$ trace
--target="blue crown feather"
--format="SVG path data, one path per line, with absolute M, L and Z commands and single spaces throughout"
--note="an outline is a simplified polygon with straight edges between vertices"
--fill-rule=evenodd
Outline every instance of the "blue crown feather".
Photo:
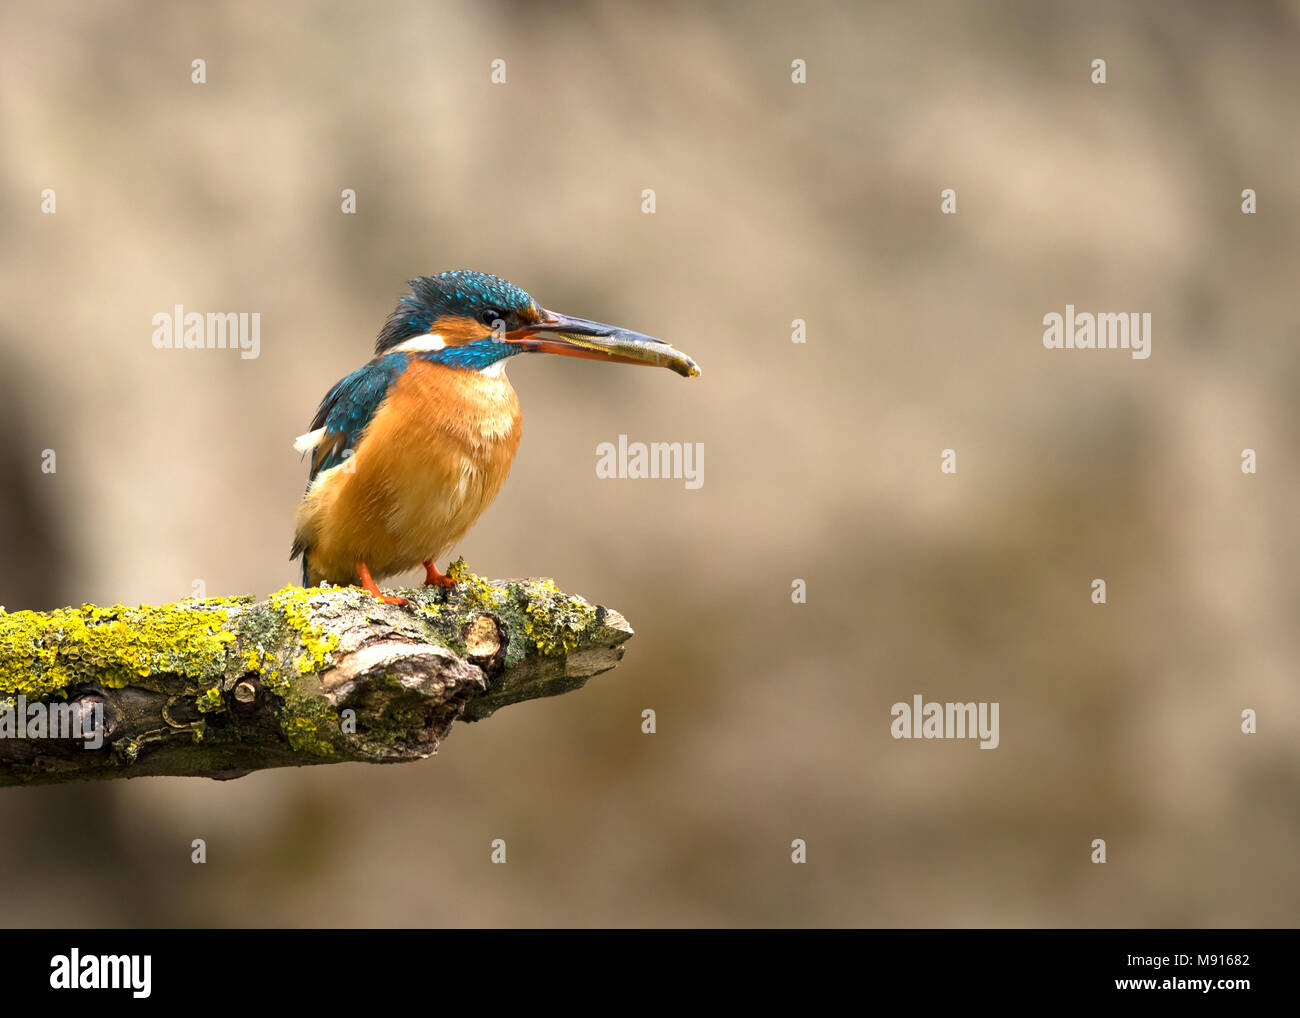
M 533 302 L 530 295 L 510 282 L 490 274 L 468 270 L 453 270 L 434 276 L 420 277 L 409 282 L 411 293 L 402 297 L 377 337 L 375 350 L 377 355 L 413 337 L 427 333 L 438 318 L 445 316 L 477 317 L 486 310 L 493 309 L 508 313 L 529 307 Z

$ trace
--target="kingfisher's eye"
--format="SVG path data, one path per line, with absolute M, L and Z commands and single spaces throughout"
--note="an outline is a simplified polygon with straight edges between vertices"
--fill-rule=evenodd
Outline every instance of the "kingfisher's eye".
M 504 320 L 505 316 L 501 310 L 494 308 L 488 308 L 481 312 L 479 317 L 482 323 L 490 328 L 495 328 L 496 322 L 500 320 Z

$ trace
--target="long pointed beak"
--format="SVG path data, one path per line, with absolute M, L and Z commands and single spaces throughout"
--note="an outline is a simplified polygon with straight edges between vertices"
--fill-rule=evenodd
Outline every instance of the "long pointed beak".
M 526 352 L 543 352 L 610 362 L 665 367 L 685 377 L 695 377 L 702 373 L 693 359 L 664 342 L 649 336 L 598 322 L 556 314 L 548 311 L 544 321 L 505 333 L 505 342 L 521 346 Z

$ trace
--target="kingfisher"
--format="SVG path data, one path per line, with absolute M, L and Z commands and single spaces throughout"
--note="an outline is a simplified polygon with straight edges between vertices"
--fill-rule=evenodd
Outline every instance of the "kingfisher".
M 298 512 L 291 559 L 301 556 L 303 584 L 359 585 L 382 603 L 407 604 L 408 599 L 382 594 L 376 581 L 423 564 L 426 586 L 451 587 L 455 582 L 436 568 L 436 560 L 462 539 L 499 492 L 520 444 L 521 414 L 518 399 L 505 374 L 506 360 L 520 353 L 549 353 L 616 363 L 665 367 L 687 378 L 701 374 L 695 361 L 661 340 L 610 325 L 548 311 L 520 287 L 488 273 L 459 270 L 414 279 L 377 336 L 373 359 L 335 384 L 324 397 L 307 432 L 296 439 L 294 448 L 311 456 L 309 483 Z

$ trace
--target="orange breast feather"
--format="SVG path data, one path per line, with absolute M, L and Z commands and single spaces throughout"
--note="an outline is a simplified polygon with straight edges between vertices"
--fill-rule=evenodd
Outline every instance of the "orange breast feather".
M 344 464 L 318 476 L 300 514 L 300 529 L 307 537 L 309 582 L 356 583 L 356 561 L 365 561 L 376 579 L 411 569 L 427 559 L 438 558 L 465 535 L 496 496 L 509 471 L 522 434 L 519 402 L 505 375 L 458 370 L 414 358 L 377 411 L 353 453 Z

